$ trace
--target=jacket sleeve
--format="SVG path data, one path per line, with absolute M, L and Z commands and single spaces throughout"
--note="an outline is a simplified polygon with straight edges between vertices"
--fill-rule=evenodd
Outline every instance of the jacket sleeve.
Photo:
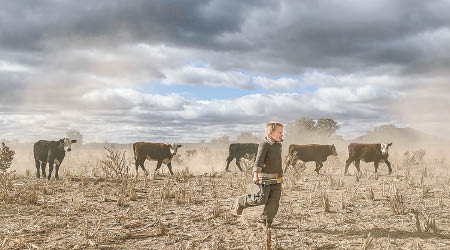
M 265 166 L 264 163 L 264 161 L 268 151 L 268 144 L 264 143 L 260 143 L 258 147 L 258 150 L 255 163 L 253 170 L 253 172 L 257 172 L 260 173 Z

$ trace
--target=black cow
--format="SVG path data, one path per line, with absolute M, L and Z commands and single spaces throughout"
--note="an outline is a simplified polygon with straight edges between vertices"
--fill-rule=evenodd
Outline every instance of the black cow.
M 348 170 L 349 165 L 353 162 L 359 173 L 360 171 L 359 164 L 360 166 L 360 159 L 367 163 L 370 162 L 374 162 L 375 172 L 376 174 L 377 172 L 379 162 L 385 162 L 389 169 L 389 175 L 392 171 L 391 165 L 387 158 L 389 154 L 388 155 L 389 146 L 393 145 L 391 143 L 366 144 L 352 143 L 348 145 L 349 156 L 346 161 L 345 172 L 346 175 Z
M 45 179 L 46 175 L 46 171 L 45 170 L 47 162 L 49 163 L 49 170 L 48 179 L 49 181 L 53 170 L 53 165 L 56 164 L 56 169 L 55 178 L 59 180 L 58 171 L 59 173 L 59 168 L 65 156 L 66 151 L 71 152 L 71 143 L 76 143 L 77 140 L 70 140 L 69 138 L 65 138 L 57 141 L 39 140 L 34 145 L 34 156 L 37 172 L 35 177 L 40 178 L 40 168 L 42 171 L 42 175 Z
M 227 164 L 225 170 L 229 172 L 229 165 L 231 161 L 235 158 L 236 158 L 236 164 L 241 172 L 242 171 L 243 171 L 240 165 L 241 158 L 248 154 L 250 155 L 257 154 L 258 148 L 259 145 L 255 143 L 231 143 L 229 147 L 229 155 L 226 160 Z
M 305 145 L 301 145 L 291 144 L 289 147 L 288 159 L 286 162 L 285 173 L 287 170 L 289 165 L 294 165 L 300 160 L 306 162 L 314 161 L 316 164 L 315 172 L 316 171 L 318 175 L 320 170 L 323 166 L 323 161 L 324 163 L 329 155 L 337 156 L 336 148 L 335 148 L 334 144 L 330 145 L 309 144 Z
M 133 150 L 135 158 L 136 174 L 138 176 L 138 168 L 140 165 L 147 176 L 149 172 L 145 169 L 144 164 L 145 160 L 157 161 L 157 166 L 154 173 L 161 167 L 162 163 L 166 164 L 169 170 L 171 175 L 173 175 L 171 161 L 174 155 L 176 155 L 178 148 L 183 145 L 175 144 L 154 143 L 146 142 L 137 142 L 133 144 Z

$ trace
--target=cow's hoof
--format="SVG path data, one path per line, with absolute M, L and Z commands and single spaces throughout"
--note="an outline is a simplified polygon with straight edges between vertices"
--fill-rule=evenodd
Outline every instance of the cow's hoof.
M 226 172 L 232 172 L 228 169 L 225 169 Z

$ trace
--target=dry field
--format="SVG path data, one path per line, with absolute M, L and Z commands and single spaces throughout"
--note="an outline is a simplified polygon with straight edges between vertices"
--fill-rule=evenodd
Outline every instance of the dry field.
M 230 173 L 224 173 L 226 150 L 214 152 L 205 152 L 190 159 L 183 158 L 183 150 L 180 157 L 174 164 L 176 175 L 169 179 L 166 168 L 157 176 L 144 177 L 142 171 L 136 179 L 129 150 L 124 158 L 120 151 L 102 152 L 98 155 L 75 154 L 68 157 L 61 167 L 60 180 L 50 180 L 36 179 L 32 161 L 28 171 L 17 172 L 9 177 L 0 189 L 0 249 L 264 249 L 268 247 L 267 236 L 269 231 L 255 223 L 263 207 L 249 208 L 240 216 L 236 216 L 230 209 L 234 199 L 239 195 L 257 190 L 256 186 L 251 184 L 251 172 L 240 173 L 232 161 Z M 346 152 L 339 152 L 339 157 L 332 157 L 325 163 L 320 176 L 315 175 L 313 162 L 290 169 L 286 175 L 280 208 L 270 233 L 270 249 L 450 249 L 450 203 L 449 162 L 444 158 L 427 156 L 422 159 L 415 154 L 394 154 L 390 156 L 394 174 L 388 177 L 386 165 L 380 164 L 380 174 L 375 177 L 373 164 L 361 163 L 362 175 L 357 175 L 352 164 L 349 176 L 342 176 Z M 153 173 L 156 163 L 145 163 L 148 169 Z M 250 166 L 252 161 L 246 161 L 246 167 Z

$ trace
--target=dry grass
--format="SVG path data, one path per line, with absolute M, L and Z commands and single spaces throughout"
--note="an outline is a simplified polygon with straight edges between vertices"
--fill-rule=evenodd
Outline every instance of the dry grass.
M 246 209 L 242 216 L 236 216 L 230 208 L 234 198 L 241 194 L 257 192 L 257 187 L 251 183 L 251 172 L 237 172 L 225 173 L 213 168 L 208 172 L 200 174 L 186 165 L 194 163 L 185 159 L 178 165 L 174 165 L 175 174 L 172 178 L 166 174 L 151 178 L 143 176 L 137 179 L 129 172 L 118 178 L 104 172 L 95 159 L 90 159 L 91 167 L 86 169 L 87 161 L 79 163 L 74 159 L 67 165 L 62 167 L 61 181 L 36 180 L 32 175 L 11 177 L 7 199 L 0 200 L 1 214 L 0 249 L 230 249 L 260 249 L 270 245 L 270 249 L 417 249 L 418 244 L 422 249 L 450 249 L 450 217 L 448 213 L 450 201 L 448 163 L 431 159 L 423 159 L 422 163 L 409 166 L 402 164 L 403 155 L 392 156 L 394 174 L 388 177 L 387 169 L 380 165 L 378 178 L 373 178 L 373 164 L 361 164 L 362 174 L 356 183 L 354 167 L 350 171 L 350 176 L 342 176 L 345 156 L 326 161 L 319 177 L 315 174 L 313 164 L 306 164 L 306 168 L 290 168 L 286 175 L 280 207 L 272 228 L 268 231 L 257 225 L 256 221 L 262 211 L 262 207 Z M 225 154 L 212 152 L 211 158 L 218 161 L 226 158 Z M 418 206 L 422 204 L 416 220 L 410 209 Z M 331 204 L 340 204 L 341 209 L 332 209 Z M 411 180 L 415 180 L 414 188 L 409 185 Z M 129 166 L 129 160 L 125 157 L 124 164 Z M 428 191 L 423 195 L 423 187 Z M 266 235 L 270 232 L 270 242 Z

